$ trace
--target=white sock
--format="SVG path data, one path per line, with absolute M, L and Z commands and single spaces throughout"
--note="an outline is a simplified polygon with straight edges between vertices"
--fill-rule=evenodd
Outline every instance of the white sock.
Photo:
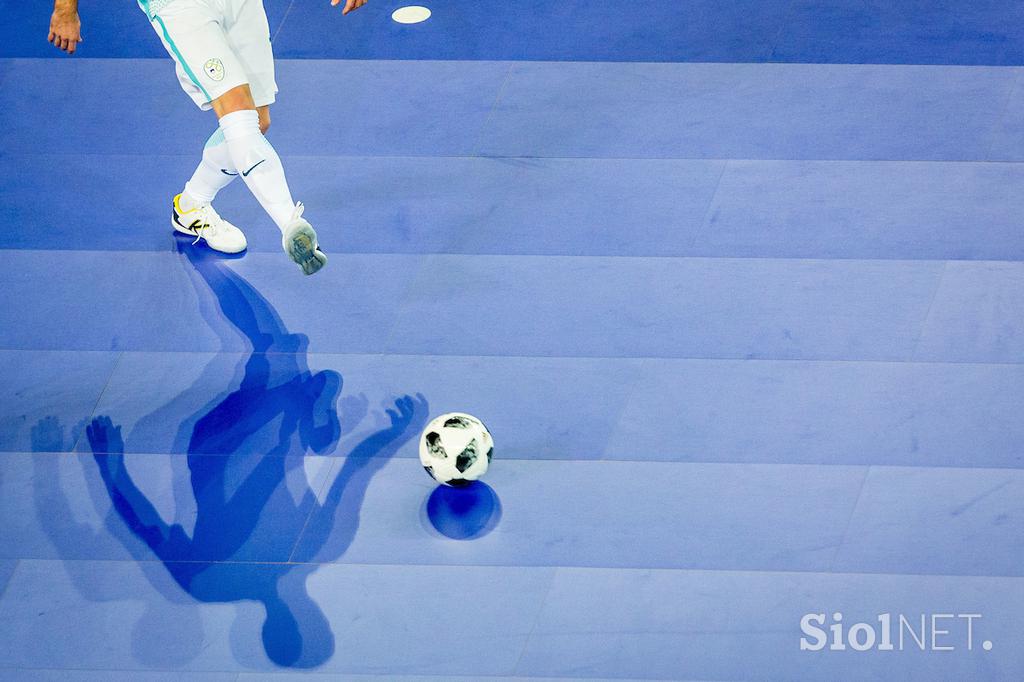
M 258 113 L 254 110 L 243 110 L 227 114 L 220 119 L 220 128 L 223 132 L 234 167 L 241 176 L 252 193 L 282 232 L 291 220 L 295 208 L 279 156 L 260 131 Z
M 223 131 L 219 128 L 211 135 L 204 148 L 202 158 L 192 177 L 186 184 L 179 203 L 183 210 L 188 211 L 213 201 L 219 191 L 232 182 L 238 174 L 235 168 L 226 144 Z

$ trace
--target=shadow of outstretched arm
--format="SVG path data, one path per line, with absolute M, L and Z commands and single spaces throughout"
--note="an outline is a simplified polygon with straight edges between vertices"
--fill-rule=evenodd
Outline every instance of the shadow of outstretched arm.
M 145 542 L 160 559 L 180 559 L 188 541 L 182 528 L 177 524 L 170 526 L 163 521 L 156 509 L 136 485 L 124 464 L 124 445 L 120 426 L 115 426 L 108 416 L 95 417 L 86 428 L 86 434 L 101 477 L 116 511 L 132 532 Z
M 408 440 L 418 434 L 425 424 L 429 413 L 429 403 L 420 393 L 415 398 L 408 396 L 396 399 L 394 409 L 385 410 L 391 422 L 390 426 L 372 434 L 359 443 L 347 456 L 322 505 L 303 537 L 303 542 L 298 549 L 302 556 L 295 560 L 332 560 L 343 555 L 354 538 L 359 525 L 360 509 L 370 480 Z

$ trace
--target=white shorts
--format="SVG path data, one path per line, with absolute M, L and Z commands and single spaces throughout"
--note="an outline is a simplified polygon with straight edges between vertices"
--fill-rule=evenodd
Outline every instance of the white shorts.
M 274 103 L 277 90 L 269 27 L 262 0 L 140 0 L 140 4 L 150 18 L 153 27 L 176 64 L 177 76 L 182 87 L 202 110 L 212 109 L 211 102 L 235 87 L 248 83 L 257 107 Z

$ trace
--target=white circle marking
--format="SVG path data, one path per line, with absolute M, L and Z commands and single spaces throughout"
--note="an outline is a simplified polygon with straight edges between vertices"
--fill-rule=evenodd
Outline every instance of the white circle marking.
M 431 16 L 431 12 L 428 8 L 421 6 L 407 6 L 395 10 L 392 15 L 392 19 L 396 22 L 404 24 L 411 24 L 420 23 L 427 20 Z

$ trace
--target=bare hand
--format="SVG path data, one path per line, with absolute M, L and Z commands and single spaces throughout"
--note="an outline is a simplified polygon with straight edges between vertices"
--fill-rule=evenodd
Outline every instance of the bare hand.
M 48 41 L 56 47 L 69 54 L 74 54 L 78 44 L 83 41 L 81 34 L 81 24 L 78 13 L 57 9 L 52 13 Z
M 342 13 L 344 15 L 359 8 L 366 4 L 367 0 L 346 0 Z M 331 0 L 331 5 L 336 6 L 340 4 L 341 0 Z

